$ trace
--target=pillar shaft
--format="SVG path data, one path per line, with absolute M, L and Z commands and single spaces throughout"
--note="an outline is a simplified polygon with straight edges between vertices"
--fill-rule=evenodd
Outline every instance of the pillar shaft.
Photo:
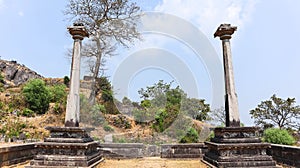
M 79 93 L 80 89 L 80 58 L 81 46 L 81 42 L 83 38 L 88 36 L 87 32 L 85 30 L 83 25 L 76 25 L 76 24 L 73 26 L 68 28 L 70 33 L 72 36 L 74 40 L 73 49 L 72 61 L 71 70 L 70 82 L 69 93 L 67 101 L 66 115 L 65 118 L 65 126 L 68 127 L 79 127 L 80 115 L 80 97 Z
M 230 42 L 231 35 L 233 34 L 236 29 L 236 27 L 231 27 L 230 24 L 222 24 L 217 30 L 215 34 L 214 35 L 215 37 L 219 36 L 222 41 L 223 53 L 224 75 L 225 85 L 225 100 L 226 120 L 226 126 L 229 127 L 239 127 L 240 125 L 239 113 L 238 108 L 238 104 L 237 95 L 235 91 L 234 76 L 233 71 L 232 58 Z

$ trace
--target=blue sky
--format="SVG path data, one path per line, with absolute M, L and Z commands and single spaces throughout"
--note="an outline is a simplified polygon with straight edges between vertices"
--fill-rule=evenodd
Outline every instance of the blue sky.
M 269 99 L 273 93 L 282 98 L 295 97 L 299 105 L 300 99 L 300 55 L 298 50 L 300 35 L 300 0 L 260 0 L 253 1 L 223 0 L 213 0 L 209 1 L 203 0 L 135 0 L 146 11 L 157 11 L 174 15 L 189 22 L 207 36 L 208 40 L 214 48 L 221 62 L 221 40 L 212 37 L 216 29 L 221 23 L 230 23 L 238 27 L 231 41 L 236 90 L 238 96 L 241 119 L 245 124 L 252 124 L 249 114 L 249 110 L 253 109 L 263 100 Z M 67 1 L 57 0 L 46 1 L 30 0 L 0 0 L 0 12 L 1 28 L 0 53 L 1 59 L 10 60 L 16 60 L 46 77 L 62 77 L 70 73 L 70 62 L 65 55 L 66 49 L 72 45 L 72 40 L 68 34 L 66 27 L 71 24 L 64 20 L 63 10 Z M 108 59 L 106 74 L 113 78 L 119 66 L 131 55 L 138 51 L 150 48 L 156 48 L 163 49 L 169 53 L 176 55 L 172 58 L 180 60 L 186 65 L 196 80 L 198 97 L 206 99 L 210 104 L 214 98 L 212 92 L 215 86 L 211 82 L 211 78 L 204 60 L 198 59 L 191 49 L 175 38 L 169 36 L 153 33 L 143 33 L 145 39 L 128 50 L 122 49 L 119 55 Z M 167 68 L 148 67 L 136 72 L 131 76 L 127 95 L 133 99 L 137 99 L 136 91 L 140 88 L 153 83 L 162 78 L 168 81 L 175 80 L 176 84 L 184 83 Z M 173 59 L 166 63 L 172 67 Z M 174 30 L 179 29 L 181 25 L 173 26 Z M 223 99 L 223 92 L 218 95 Z M 219 85 L 223 87 L 222 79 Z

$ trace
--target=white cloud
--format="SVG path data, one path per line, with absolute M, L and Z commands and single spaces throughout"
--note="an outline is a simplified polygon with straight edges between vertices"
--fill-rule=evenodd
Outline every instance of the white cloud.
M 239 28 L 243 28 L 247 22 L 251 21 L 251 17 L 253 13 L 255 6 L 258 1 L 256 0 L 245 1 L 229 0 L 220 1 L 216 0 L 182 0 L 163 0 L 163 2 L 155 7 L 156 11 L 164 12 L 176 15 L 190 21 L 202 30 L 206 34 L 210 36 L 214 33 L 215 29 L 222 23 L 230 23 L 239 27 Z
M 18 14 L 18 15 L 22 17 L 23 15 L 24 17 L 24 15 L 23 11 L 19 11 Z
M 0 0 L 0 9 L 4 8 L 5 7 L 4 0 Z

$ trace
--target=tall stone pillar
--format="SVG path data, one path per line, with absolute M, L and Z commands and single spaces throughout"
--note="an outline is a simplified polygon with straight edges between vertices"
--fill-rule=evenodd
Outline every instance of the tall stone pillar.
M 81 42 L 84 38 L 89 36 L 82 24 L 75 24 L 71 27 L 68 27 L 69 32 L 72 36 L 74 40 L 73 52 L 71 69 L 71 73 L 70 88 L 68 97 L 65 121 L 65 126 L 63 127 L 48 126 L 46 128 L 50 133 L 49 137 L 45 138 L 43 142 L 36 144 L 37 152 L 36 156 L 34 158 L 26 168 L 51 168 L 74 167 L 88 168 L 95 167 L 102 161 L 102 157 L 98 147 L 99 144 L 88 135 L 92 128 L 85 128 L 79 127 L 79 114 L 80 112 L 79 107 L 79 103 L 80 67 L 80 58 Z
M 214 37 L 220 37 L 220 40 L 222 40 L 223 54 L 224 73 L 225 85 L 225 100 L 226 122 L 226 127 L 239 127 L 240 125 L 239 113 L 238 108 L 238 104 L 237 95 L 235 91 L 234 78 L 232 61 L 231 48 L 230 43 L 231 35 L 236 31 L 237 27 L 234 27 L 229 24 L 221 24 L 218 28 L 214 35 Z
M 81 45 L 81 41 L 85 38 L 83 37 L 88 37 L 88 33 L 87 32 L 82 24 L 74 24 L 74 26 L 68 27 L 69 32 L 74 40 L 73 48 L 72 63 L 71 67 L 70 88 L 67 103 L 66 113 L 65 120 L 65 126 L 68 127 L 79 127 L 80 113 L 80 98 L 79 94 L 80 86 L 80 59 Z
M 270 148 L 270 144 L 261 142 L 260 138 L 256 136 L 258 128 L 254 127 L 240 127 L 240 122 L 238 108 L 237 97 L 235 92 L 233 72 L 232 59 L 231 53 L 230 42 L 231 36 L 237 28 L 233 27 L 229 24 L 221 24 L 218 28 L 213 37 L 219 37 L 222 41 L 223 49 L 224 69 L 225 87 L 226 93 L 225 97 L 226 119 L 226 127 L 218 127 L 214 129 L 215 136 L 209 141 L 205 143 L 208 149 L 204 156 L 202 161 L 206 163 L 211 165 L 211 167 L 220 167 L 224 168 L 231 167 L 261 167 L 276 168 L 276 162 L 271 158 L 273 157 L 267 155 L 267 149 Z

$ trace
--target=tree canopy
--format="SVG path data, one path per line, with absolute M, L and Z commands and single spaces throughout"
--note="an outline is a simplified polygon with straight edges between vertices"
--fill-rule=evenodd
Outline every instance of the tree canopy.
M 281 98 L 278 97 L 277 98 L 275 94 L 271 96 L 270 100 L 263 101 L 254 109 L 250 111 L 251 117 L 255 120 L 255 124 L 264 127 L 271 127 L 276 126 L 281 129 L 284 128 L 294 128 L 299 129 L 300 110 L 300 106 L 296 105 L 296 101 L 295 98 L 288 98 L 285 100 Z

